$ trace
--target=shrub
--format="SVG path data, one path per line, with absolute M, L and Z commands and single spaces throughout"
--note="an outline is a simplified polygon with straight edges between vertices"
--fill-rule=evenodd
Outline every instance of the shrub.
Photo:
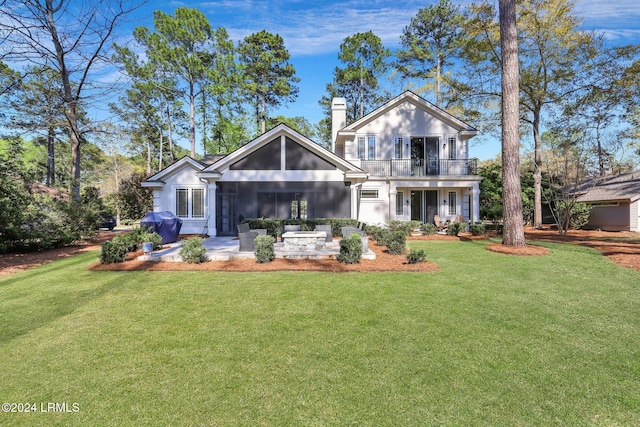
M 119 244 L 125 247 L 128 252 L 133 252 L 137 250 L 139 243 L 139 238 L 138 233 L 134 232 L 128 232 L 130 233 L 120 234 L 115 236 L 112 240 L 113 243 Z
M 203 263 L 206 259 L 205 255 L 206 253 L 206 249 L 203 245 L 204 239 L 199 237 L 192 237 L 194 238 L 187 239 L 183 242 L 179 254 L 183 260 L 189 263 Z
M 124 262 L 130 249 L 122 242 L 118 242 L 115 238 L 111 241 L 107 241 L 102 244 L 100 259 L 100 263 L 104 264 L 119 263 Z
M 367 226 L 366 231 L 367 235 L 368 235 L 380 245 L 386 246 L 389 237 L 391 233 L 388 229 L 382 227 L 376 226 Z
M 153 243 L 153 248 L 154 250 L 159 249 L 162 245 L 162 236 L 155 232 L 147 232 L 139 237 L 143 240 L 139 243 L 149 242 Z
M 390 220 L 388 223 L 388 229 L 392 232 L 400 231 L 405 233 L 405 235 L 411 235 L 411 232 L 415 229 L 420 228 L 421 224 L 419 221 L 414 220 L 410 221 Z
M 477 223 L 470 225 L 470 230 L 473 236 L 480 236 L 485 234 L 486 233 L 486 229 L 484 224 L 480 223 Z
M 464 222 L 458 222 L 456 223 L 450 224 L 447 229 L 447 234 L 451 235 L 458 236 L 460 232 L 462 232 L 466 230 L 467 224 Z
M 401 231 L 391 232 L 386 245 L 389 253 L 389 254 L 396 255 L 401 255 L 405 253 L 406 249 L 406 234 Z
M 421 249 L 417 250 L 412 249 L 406 256 L 408 264 L 414 264 L 419 263 L 426 262 L 427 258 L 427 256 L 426 251 Z
M 425 223 L 420 227 L 423 234 L 424 235 L 432 235 L 436 233 L 437 229 L 436 225 L 432 223 Z
M 275 238 L 271 236 L 257 236 L 254 241 L 255 243 L 255 255 L 258 263 L 267 263 L 271 261 L 275 258 L 274 243 L 275 245 Z
M 352 264 L 359 263 L 362 257 L 362 240 L 359 234 L 354 234 L 347 238 L 340 240 L 340 252 L 337 258 L 340 262 L 348 264 Z

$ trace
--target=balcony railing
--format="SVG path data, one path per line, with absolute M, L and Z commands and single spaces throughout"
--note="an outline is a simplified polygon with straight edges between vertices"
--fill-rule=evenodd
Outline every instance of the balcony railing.
M 477 165 L 478 159 L 474 158 L 470 159 L 432 159 L 428 160 L 420 159 L 402 159 L 380 160 L 360 160 L 360 168 L 367 172 L 373 176 L 382 176 L 386 177 L 397 176 L 432 176 L 445 175 L 449 176 L 453 175 L 457 176 L 464 175 L 477 175 Z M 351 161 L 357 165 L 357 161 Z

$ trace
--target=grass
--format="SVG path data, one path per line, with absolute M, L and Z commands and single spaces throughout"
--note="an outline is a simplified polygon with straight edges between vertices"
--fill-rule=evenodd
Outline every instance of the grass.
M 441 270 L 434 273 L 317 273 L 91 272 L 85 267 L 96 260 L 97 253 L 81 254 L 0 280 L 0 401 L 5 402 L 60 403 L 77 404 L 77 413 L 0 413 L 1 425 L 186 425 L 543 425 L 640 425 L 640 273 L 617 266 L 595 251 L 575 245 L 545 243 L 552 253 L 544 257 L 515 257 L 488 252 L 481 242 L 424 241 L 409 243 L 412 248 L 424 249 Z

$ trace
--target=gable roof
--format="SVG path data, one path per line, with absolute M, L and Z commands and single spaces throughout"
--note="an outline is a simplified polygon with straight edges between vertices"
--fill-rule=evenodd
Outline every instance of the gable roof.
M 469 137 L 473 136 L 479 133 L 477 129 L 450 114 L 411 91 L 407 90 L 353 123 L 339 131 L 338 134 L 344 131 L 348 132 L 352 132 L 374 120 L 405 102 L 409 102 L 424 110 L 430 114 L 462 132 L 467 133 Z
M 185 156 L 167 167 L 158 172 L 140 184 L 144 187 L 155 187 L 164 185 L 164 180 L 185 167 L 190 167 L 198 171 L 203 170 L 207 165 L 188 156 Z
M 640 171 L 632 173 L 593 179 L 585 182 L 581 187 L 585 193 L 578 197 L 578 202 L 614 201 L 612 200 L 629 200 L 632 202 L 640 199 Z
M 337 168 L 346 172 L 364 172 L 359 168 L 311 140 L 285 124 L 280 124 L 268 131 L 221 159 L 208 166 L 202 171 L 203 173 L 218 172 L 230 166 L 266 145 L 278 137 L 284 135 L 289 137 L 302 146 L 318 156 L 326 160 L 337 167 Z

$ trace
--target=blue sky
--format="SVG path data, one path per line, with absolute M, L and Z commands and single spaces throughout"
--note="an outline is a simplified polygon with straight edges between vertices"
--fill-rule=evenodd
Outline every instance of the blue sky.
M 219 0 L 184 2 L 168 0 L 151 0 L 146 6 L 135 13 L 133 25 L 143 25 L 153 29 L 153 11 L 159 9 L 172 15 L 176 7 L 186 6 L 200 9 L 208 18 L 213 27 L 225 27 L 235 42 L 250 34 L 264 29 L 282 36 L 291 55 L 291 62 L 294 66 L 300 79 L 298 99 L 273 113 L 288 116 L 305 116 L 312 124 L 322 119 L 322 112 L 317 102 L 324 93 L 326 83 L 331 82 L 334 67 L 339 64 L 337 53 L 344 38 L 359 32 L 372 31 L 382 39 L 384 45 L 391 49 L 399 47 L 399 37 L 403 28 L 420 9 L 438 0 L 341 0 Z M 640 42 L 640 1 L 636 0 L 575 0 L 575 13 L 583 19 L 583 29 L 602 32 L 610 43 L 620 45 Z M 483 159 L 492 158 L 500 152 L 499 144 L 494 142 L 471 148 L 471 155 Z M 395 95 L 402 91 L 403 87 L 390 85 L 388 89 Z M 470 1 L 453 1 L 457 4 L 465 7 Z

